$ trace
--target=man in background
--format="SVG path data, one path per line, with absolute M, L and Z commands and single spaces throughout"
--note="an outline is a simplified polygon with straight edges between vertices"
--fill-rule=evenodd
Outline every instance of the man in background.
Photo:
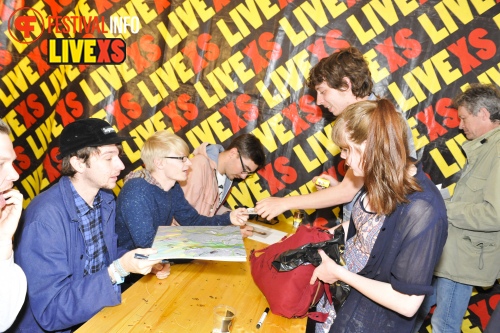
M 456 185 L 453 196 L 445 201 L 448 218 L 448 236 L 441 259 L 435 269 L 434 294 L 426 297 L 419 311 L 418 320 L 414 331 L 417 331 L 433 304 L 437 304 L 431 319 L 432 333 L 461 332 L 462 321 L 468 306 L 473 286 L 490 287 L 500 276 L 500 102 L 500 90 L 497 86 L 476 84 L 454 98 L 453 106 L 458 110 L 459 126 L 469 141 L 461 145 L 467 157 L 467 163 Z
M 203 143 L 193 152 L 192 165 L 186 181 L 180 183 L 183 190 L 188 201 L 201 215 L 210 216 L 217 214 L 222 214 L 230 210 L 223 205 L 226 200 L 235 179 L 245 179 L 253 174 L 265 165 L 265 157 L 264 148 L 261 142 L 252 134 L 242 134 L 234 139 L 225 150 L 222 145 L 216 144 Z M 242 234 L 246 236 L 250 235 L 252 229 L 249 225 L 242 228 Z

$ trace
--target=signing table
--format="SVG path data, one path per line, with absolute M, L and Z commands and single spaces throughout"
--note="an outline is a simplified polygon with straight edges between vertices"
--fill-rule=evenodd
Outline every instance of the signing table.
M 117 333 L 121 332 L 206 333 L 212 332 L 214 307 L 220 304 L 230 305 L 236 309 L 236 316 L 231 332 L 248 333 L 292 332 L 305 333 L 306 319 L 289 319 L 276 315 L 270 312 L 261 328 L 257 330 L 256 325 L 268 303 L 263 295 L 254 283 L 251 275 L 249 262 L 225 262 L 195 260 L 189 263 L 172 265 L 170 277 L 160 281 L 153 275 L 145 276 L 123 293 L 121 305 L 103 309 L 75 332 L 80 333 L 110 332 Z M 268 245 L 246 238 L 244 242 L 248 254 L 253 249 L 259 249 Z M 293 232 L 290 222 L 282 221 L 272 227 L 287 232 Z

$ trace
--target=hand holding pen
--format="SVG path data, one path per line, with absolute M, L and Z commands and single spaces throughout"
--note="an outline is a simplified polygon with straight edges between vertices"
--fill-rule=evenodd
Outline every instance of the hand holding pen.
M 163 279 L 167 278 L 170 274 L 170 268 L 172 264 L 173 266 L 173 262 L 171 262 L 167 259 L 164 259 L 160 261 L 162 262 L 155 264 L 152 268 L 150 273 L 155 274 L 158 279 Z M 135 259 L 147 260 L 149 257 L 149 255 L 147 255 L 139 253 L 135 253 L 134 256 Z

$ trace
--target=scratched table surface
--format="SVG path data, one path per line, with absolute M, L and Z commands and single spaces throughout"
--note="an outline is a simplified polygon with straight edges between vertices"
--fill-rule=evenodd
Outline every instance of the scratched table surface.
M 122 294 L 122 305 L 104 308 L 75 332 L 80 333 L 111 332 L 156 332 L 173 333 L 178 332 L 209 333 L 213 329 L 213 308 L 221 303 L 235 307 L 236 315 L 231 331 L 233 333 L 257 332 L 262 333 L 291 332 L 304 333 L 306 326 L 306 319 L 288 319 L 270 312 L 259 330 L 255 327 L 268 303 L 264 296 L 254 283 L 251 275 L 249 262 L 229 262 L 196 260 L 172 266 L 170 277 L 159 281 L 153 274 L 142 278 Z M 248 254 L 253 249 L 264 248 L 265 244 L 246 238 L 244 242 Z M 292 232 L 291 222 L 282 221 L 272 227 L 287 232 Z

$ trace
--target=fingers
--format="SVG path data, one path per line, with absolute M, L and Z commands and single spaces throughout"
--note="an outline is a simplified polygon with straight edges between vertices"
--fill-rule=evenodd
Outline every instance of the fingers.
M 313 274 L 310 280 L 310 284 L 313 285 L 316 281 L 318 278 L 317 271 L 318 269 L 316 268 L 313 272 Z
M 23 195 L 18 191 L 14 189 L 10 189 L 0 194 L 2 203 L 0 207 L 0 237 L 2 238 L 11 239 L 17 228 L 22 211 Z
M 136 249 L 131 251 L 133 254 L 138 253 L 144 255 L 148 255 L 157 253 L 157 250 L 152 248 L 138 248 Z
M 3 195 L 6 201 L 9 202 L 9 199 L 11 203 L 17 202 L 15 203 L 20 203 L 22 204 L 23 195 L 18 190 L 14 189 L 9 189 L 3 193 Z
M 314 185 L 315 188 L 316 186 L 316 191 L 322 191 L 320 190 L 324 189 L 324 187 L 320 185 L 318 185 L 317 181 L 319 180 L 317 179 L 321 177 L 315 176 L 317 177 L 313 177 L 312 181 Z
M 256 211 L 258 215 L 264 218 L 267 218 L 269 214 L 267 210 L 267 208 L 266 203 L 267 199 L 264 199 L 256 203 L 255 210 Z
M 170 274 L 170 270 L 171 268 L 170 264 L 158 264 L 154 266 L 156 267 L 160 267 L 160 269 L 157 269 L 155 273 L 157 278 L 159 279 L 163 279 L 167 278 Z
M 320 271 L 322 268 L 326 258 L 328 258 L 328 257 L 323 250 L 319 249 L 318 252 L 322 259 L 322 261 L 320 265 L 315 269 L 312 276 L 310 280 L 310 284 L 313 285 L 316 281 L 317 279 L 322 280 L 320 277 Z
M 248 208 L 237 208 L 236 210 L 238 213 L 238 215 L 244 216 L 248 217 L 249 213 L 247 209 Z
M 249 216 L 247 212 L 246 213 L 246 209 L 245 211 L 239 214 L 240 222 L 242 222 L 242 225 L 245 225 L 249 218 Z
M 138 264 L 138 270 L 140 274 L 146 275 L 150 273 L 150 272 L 154 272 L 156 271 L 155 267 L 159 267 L 163 264 L 160 264 L 161 260 L 150 260 L 136 259 L 139 261 Z
M 164 267 L 164 265 L 160 263 L 156 263 L 158 264 L 154 264 L 152 268 L 152 271 L 155 272 L 161 271 Z
M 232 224 L 235 225 L 241 226 L 245 225 L 248 220 L 249 216 L 246 209 L 244 208 L 238 208 L 230 213 L 230 219 Z
M 23 196 L 19 191 L 14 189 L 10 189 L 2 194 L 3 196 L 4 201 L 4 205 L 1 207 L 3 211 L 8 212 L 8 214 L 12 214 L 13 218 L 19 218 L 22 211 Z
M 270 197 L 263 199 L 258 202 L 255 207 L 256 212 L 262 217 L 268 220 L 272 219 L 286 210 L 283 206 L 283 198 Z
M 326 259 L 330 259 L 323 250 L 319 249 L 318 252 L 322 260 L 322 263 L 325 262 Z
M 245 225 L 240 227 L 240 231 L 242 235 L 243 238 L 252 236 L 253 234 L 253 227 L 251 226 Z
M 166 273 L 164 273 L 160 271 L 161 272 L 156 273 L 156 277 L 161 280 L 162 279 L 166 279 L 170 274 L 170 272 Z

